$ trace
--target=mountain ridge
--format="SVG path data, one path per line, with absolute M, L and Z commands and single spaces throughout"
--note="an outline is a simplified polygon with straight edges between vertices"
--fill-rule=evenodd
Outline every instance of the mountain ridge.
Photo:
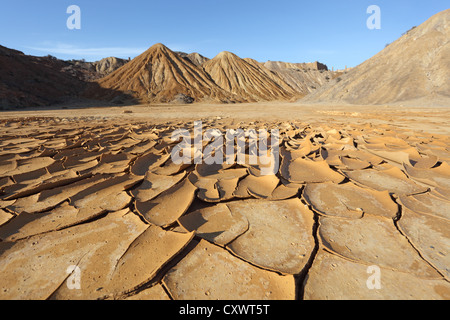
M 198 53 L 175 52 L 160 43 L 154 45 L 131 61 L 112 57 L 93 62 L 81 60 L 64 61 L 51 56 L 39 57 L 27 55 L 20 51 L 0 46 L 0 108 L 44 106 L 59 104 L 74 100 L 93 100 L 116 104 L 141 103 L 190 103 L 194 102 L 229 103 L 279 101 L 307 103 L 378 105 L 391 104 L 450 105 L 450 82 L 447 77 L 450 72 L 450 8 L 433 16 L 417 27 L 413 28 L 371 58 L 356 67 L 343 71 L 330 71 L 327 66 L 319 62 L 307 63 L 291 63 L 279 61 L 259 62 L 250 58 L 241 58 L 230 51 L 222 51 L 210 60 Z
M 111 92 L 123 92 L 132 96 L 140 103 L 168 103 L 175 99 L 177 95 L 182 94 L 192 98 L 196 101 L 200 101 L 206 99 L 213 99 L 222 102 L 229 102 L 230 96 L 215 84 L 207 74 L 200 68 L 188 60 L 184 59 L 179 55 L 169 49 L 161 43 L 157 43 L 140 55 L 119 69 L 105 77 L 97 81 L 98 85 L 104 89 L 111 89 Z M 114 98 L 114 96 L 104 96 L 101 91 L 94 92 L 94 97 L 107 99 Z
M 405 103 L 448 104 L 450 97 L 450 83 L 447 78 L 450 73 L 450 8 L 435 15 L 417 27 L 412 29 L 376 55 L 351 70 L 346 74 L 301 100 L 308 103 L 375 104 L 400 104 Z
M 218 85 L 225 90 L 235 95 L 243 97 L 248 102 L 254 102 L 272 100 L 291 100 L 297 95 L 293 88 L 276 75 L 255 60 L 249 59 L 242 59 L 233 53 L 226 51 L 222 51 L 215 57 L 202 65 L 205 70 Z

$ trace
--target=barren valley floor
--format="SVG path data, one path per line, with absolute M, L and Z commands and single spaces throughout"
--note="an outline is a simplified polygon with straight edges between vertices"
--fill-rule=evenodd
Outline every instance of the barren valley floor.
M 192 121 L 217 117 L 232 119 L 236 122 L 243 121 L 265 121 L 272 120 L 287 121 L 292 120 L 318 124 L 322 123 L 351 124 L 389 124 L 398 128 L 411 129 L 415 131 L 425 131 L 431 133 L 450 134 L 450 112 L 447 107 L 410 107 L 394 105 L 378 106 L 339 105 L 317 104 L 304 104 L 276 102 L 268 102 L 264 103 L 218 104 L 208 104 L 204 103 L 188 105 L 141 105 L 122 107 L 81 108 L 71 109 L 51 108 L 39 110 L 39 117 L 54 117 L 72 119 L 87 117 L 98 119 L 119 119 L 131 123 L 144 120 L 155 124 L 173 120 Z M 36 117 L 36 109 L 22 111 L 5 111 L 0 114 L 0 119 L 6 119 L 20 117 Z M 130 113 L 123 113 L 130 110 Z
M 117 107 L 11 111 L 0 113 L 0 299 L 222 299 L 283 300 L 306 299 L 450 299 L 450 113 L 448 108 L 385 106 L 354 106 L 306 105 L 291 103 L 148 105 Z M 170 135 L 177 127 L 194 131 L 194 121 L 202 121 L 204 129 L 279 129 L 281 141 L 276 175 L 263 175 L 264 164 L 176 164 L 170 157 L 175 144 Z

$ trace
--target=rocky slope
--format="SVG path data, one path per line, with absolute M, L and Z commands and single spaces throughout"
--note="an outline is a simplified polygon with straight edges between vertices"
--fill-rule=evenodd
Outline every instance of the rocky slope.
M 114 57 L 108 57 L 95 62 L 91 63 L 92 67 L 95 71 L 99 78 L 106 76 L 115 71 L 124 65 L 129 61 L 127 60 Z
M 450 68 L 450 8 L 435 15 L 421 25 L 412 29 L 395 42 L 391 44 L 378 54 L 314 93 L 306 97 L 303 101 L 310 102 L 345 103 L 360 104 L 417 103 L 422 105 L 435 104 L 449 105 L 450 97 L 450 84 L 449 80 Z
M 278 61 L 269 61 L 263 64 L 268 69 L 276 73 L 277 74 L 296 91 L 304 95 L 309 94 L 330 81 L 338 75 L 339 73 L 331 71 L 324 65 L 318 62 L 309 64 L 301 63 L 289 63 Z
M 185 59 L 199 67 L 204 63 L 210 59 L 205 57 L 200 54 L 196 52 L 190 53 L 180 52 L 178 51 L 174 53 L 176 53 Z
M 21 52 L 0 46 L 0 108 L 45 106 L 86 99 L 101 100 L 107 103 L 188 103 L 204 101 L 222 103 L 272 101 L 301 101 L 307 103 L 354 104 L 385 104 L 450 105 L 450 83 L 447 78 L 450 73 L 450 46 L 449 9 L 437 14 L 418 27 L 412 29 L 375 56 L 360 65 L 345 72 L 329 71 L 326 65 L 319 63 L 291 63 L 272 61 L 262 63 L 249 58 L 243 59 L 225 50 L 211 60 L 197 53 L 174 52 L 161 44 L 157 44 L 131 61 L 111 57 L 95 62 L 86 62 L 82 60 L 63 61 L 51 56 L 43 57 L 27 56 Z
M 294 89 L 290 86 L 278 76 L 254 60 L 249 59 L 245 60 L 230 52 L 225 51 L 220 53 L 213 59 L 203 64 L 205 70 L 220 87 L 236 96 L 244 98 L 246 101 L 251 102 L 271 100 L 288 100 L 294 98 L 297 94 Z
M 200 101 L 206 99 L 211 99 L 222 102 L 226 102 L 230 100 L 230 95 L 215 84 L 209 76 L 201 69 L 189 61 L 180 56 L 161 44 L 156 44 L 148 50 L 128 63 L 123 67 L 119 69 L 97 82 L 101 89 L 107 89 L 107 93 L 103 90 L 90 90 L 89 95 L 96 98 L 103 99 L 110 99 L 116 97 L 122 92 L 133 97 L 139 102 L 144 103 L 163 103 L 173 101 L 177 95 L 181 94 L 190 97 L 196 101 Z
M 48 105 L 76 97 L 84 88 L 86 84 L 81 78 L 84 76 L 80 70 L 64 70 L 68 66 L 65 62 L 52 57 L 36 57 L 26 55 L 19 51 L 0 46 L 0 108 L 4 108 Z

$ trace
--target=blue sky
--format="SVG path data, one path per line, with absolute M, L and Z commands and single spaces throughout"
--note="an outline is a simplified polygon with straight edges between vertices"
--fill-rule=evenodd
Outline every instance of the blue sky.
M 383 49 L 386 44 L 394 41 L 413 26 L 421 24 L 433 15 L 450 7 L 448 0 L 344 0 L 340 1 L 262 0 L 257 1 L 249 0 L 146 0 L 109 1 L 103 0 L 53 0 L 33 1 L 16 0 L 2 2 L 0 9 L 0 45 L 19 50 L 32 55 L 43 56 L 49 54 L 65 59 L 85 59 L 92 62 L 108 56 L 135 57 L 159 41 L 173 50 L 189 52 L 198 52 L 210 58 L 224 50 L 233 52 L 242 58 L 250 57 L 259 61 L 276 60 L 291 62 L 309 62 L 317 60 L 337 69 L 356 66 Z M 69 16 L 66 11 L 70 5 L 78 5 L 81 10 L 81 30 L 69 30 L 65 24 Z M 381 30 L 369 30 L 365 24 L 370 15 L 365 12 L 370 5 L 378 5 L 381 10 Z

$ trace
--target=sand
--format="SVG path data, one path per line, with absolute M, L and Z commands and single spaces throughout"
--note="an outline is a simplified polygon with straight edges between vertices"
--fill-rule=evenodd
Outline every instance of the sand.
M 198 104 L 113 107 L 64 110 L 56 108 L 38 111 L 4 112 L 0 115 L 0 299 L 269 299 L 284 300 L 307 299 L 450 299 L 449 273 L 450 151 L 450 114 L 447 108 L 307 105 L 295 103 L 256 103 L 235 105 Z M 275 175 L 262 175 L 262 166 L 247 163 L 214 165 L 172 163 L 171 151 L 178 142 L 169 139 L 175 129 L 184 128 L 193 134 L 194 121 L 201 121 L 206 129 L 280 129 L 279 166 Z M 367 285 L 372 265 L 379 269 L 380 290 Z

